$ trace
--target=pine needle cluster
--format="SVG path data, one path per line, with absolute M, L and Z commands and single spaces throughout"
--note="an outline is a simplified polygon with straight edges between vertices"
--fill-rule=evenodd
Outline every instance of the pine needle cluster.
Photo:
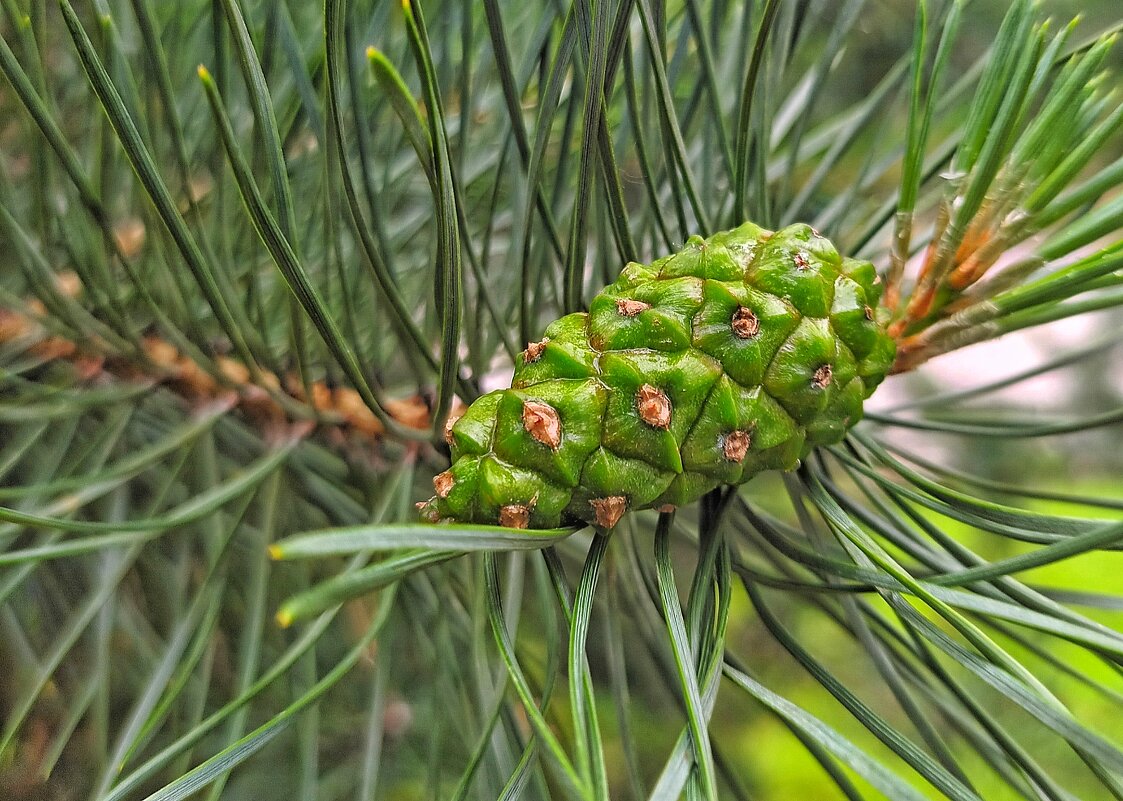
M 1049 4 L 1014 0 L 991 30 L 980 1 L 648 0 L 485 1 L 0 0 L 0 754 L 0 798 L 187 799 L 701 799 L 1123 799 L 1123 606 L 1118 325 L 1123 297 L 1123 126 L 1116 33 L 1050 16 Z M 449 463 L 445 422 L 507 378 L 520 353 L 555 319 L 580 310 L 630 262 L 645 263 L 747 220 L 772 230 L 805 222 L 878 272 L 897 360 L 861 424 L 786 472 L 771 471 L 676 510 L 629 513 L 611 530 L 422 524 L 414 507 Z M 946 370 L 971 345 L 1064 330 L 1068 320 L 1083 340 L 1033 364 L 993 363 L 969 385 L 949 385 Z M 1008 398 L 1045 378 L 1077 400 L 1052 413 Z M 879 38 L 881 17 L 912 22 L 907 42 Z

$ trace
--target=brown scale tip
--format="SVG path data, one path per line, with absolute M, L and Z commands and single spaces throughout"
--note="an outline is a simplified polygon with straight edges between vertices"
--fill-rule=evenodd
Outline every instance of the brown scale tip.
M 637 393 L 636 402 L 637 410 L 641 419 L 652 427 L 665 430 L 669 428 L 672 410 L 669 398 L 663 391 L 649 384 L 643 384 Z
M 734 430 L 725 436 L 722 441 L 722 447 L 724 458 L 729 461 L 737 463 L 742 463 L 747 454 L 751 444 L 751 437 L 747 432 L 740 430 Z
M 415 503 L 415 506 L 419 511 L 421 519 L 425 522 L 436 524 L 440 519 L 440 514 L 434 503 L 436 499 L 434 498 L 427 501 Z
M 627 508 L 627 498 L 623 496 L 608 496 L 604 498 L 591 499 L 590 504 L 594 510 L 596 524 L 601 527 L 607 529 L 613 528 L 623 515 Z
M 651 308 L 651 305 L 645 302 L 632 299 L 617 299 L 616 304 L 618 314 L 625 317 L 633 317 L 646 310 Z
M 736 336 L 743 339 L 747 339 L 755 336 L 759 333 L 760 327 L 759 320 L 751 309 L 744 306 L 739 306 L 732 316 L 731 327 Z
M 456 423 L 463 415 L 451 415 L 446 421 L 444 427 L 444 438 L 446 442 L 450 446 L 454 444 L 453 433 L 453 428 Z
M 865 316 L 867 320 L 872 321 L 874 320 L 874 311 L 872 307 L 867 304 L 864 309 Z
M 660 513 L 671 513 L 676 511 L 677 507 L 673 504 L 668 503 L 660 506 L 656 508 L 656 511 Z
M 524 363 L 532 363 L 538 361 L 550 340 L 548 338 L 544 338 L 537 342 L 533 342 L 529 343 L 523 353 Z
M 524 529 L 528 527 L 529 521 L 530 510 L 526 505 L 520 504 L 511 504 L 500 507 L 498 518 L 499 525 L 510 528 Z
M 557 449 L 561 441 L 561 423 L 559 415 L 553 407 L 546 403 L 534 400 L 528 400 L 523 403 L 522 420 L 523 424 L 529 434 L 537 441 L 553 449 Z
M 805 251 L 801 250 L 795 252 L 793 255 L 793 260 L 797 269 L 804 270 L 808 269 L 810 267 L 809 254 Z
M 829 386 L 832 382 L 833 375 L 831 365 L 825 364 L 816 369 L 812 379 L 812 386 L 817 389 L 824 389 Z
M 445 471 L 433 477 L 433 486 L 438 497 L 442 499 L 447 498 L 455 484 L 455 480 L 451 471 Z

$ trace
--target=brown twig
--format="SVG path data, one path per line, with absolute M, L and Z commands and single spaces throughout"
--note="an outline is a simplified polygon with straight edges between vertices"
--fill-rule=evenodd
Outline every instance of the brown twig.
M 0 308 L 0 345 L 25 341 L 27 351 L 46 361 L 68 362 L 75 370 L 79 381 L 87 383 L 103 380 L 148 381 L 161 384 L 196 405 L 230 395 L 246 417 L 270 429 L 282 424 L 294 425 L 307 421 L 370 440 L 385 435 L 385 427 L 365 404 L 357 391 L 349 387 L 333 387 L 323 381 L 311 382 L 307 393 L 301 380 L 295 373 L 280 377 L 263 370 L 258 382 L 253 381 L 249 370 L 237 360 L 222 355 L 215 358 L 220 377 L 214 376 L 166 340 L 152 334 L 143 338 L 141 351 L 146 361 L 101 352 L 92 343 L 80 343 L 48 332 L 40 321 L 46 313 L 42 304 L 33 299 L 26 304 L 26 313 Z M 386 409 L 393 419 L 410 429 L 425 430 L 431 425 L 429 406 L 420 395 L 386 402 Z

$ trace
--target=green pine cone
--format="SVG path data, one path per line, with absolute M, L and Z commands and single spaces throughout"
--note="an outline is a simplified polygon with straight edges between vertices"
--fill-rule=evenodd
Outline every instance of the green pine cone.
M 486 523 L 546 529 L 577 520 L 611 529 L 625 511 L 686 505 L 717 486 L 743 483 L 764 470 L 791 470 L 814 446 L 838 442 L 862 414 L 863 402 L 888 373 L 895 355 L 895 342 L 886 334 L 880 282 L 871 263 L 840 257 L 833 244 L 802 223 L 772 233 L 748 223 L 705 240 L 693 236 L 680 252 L 647 265 L 627 264 L 617 281 L 595 296 L 587 313 L 572 313 L 550 324 L 542 341 L 530 344 L 517 361 L 512 386 L 483 396 L 446 429 L 454 465 L 434 478 L 435 497 L 418 505 L 424 520 Z

